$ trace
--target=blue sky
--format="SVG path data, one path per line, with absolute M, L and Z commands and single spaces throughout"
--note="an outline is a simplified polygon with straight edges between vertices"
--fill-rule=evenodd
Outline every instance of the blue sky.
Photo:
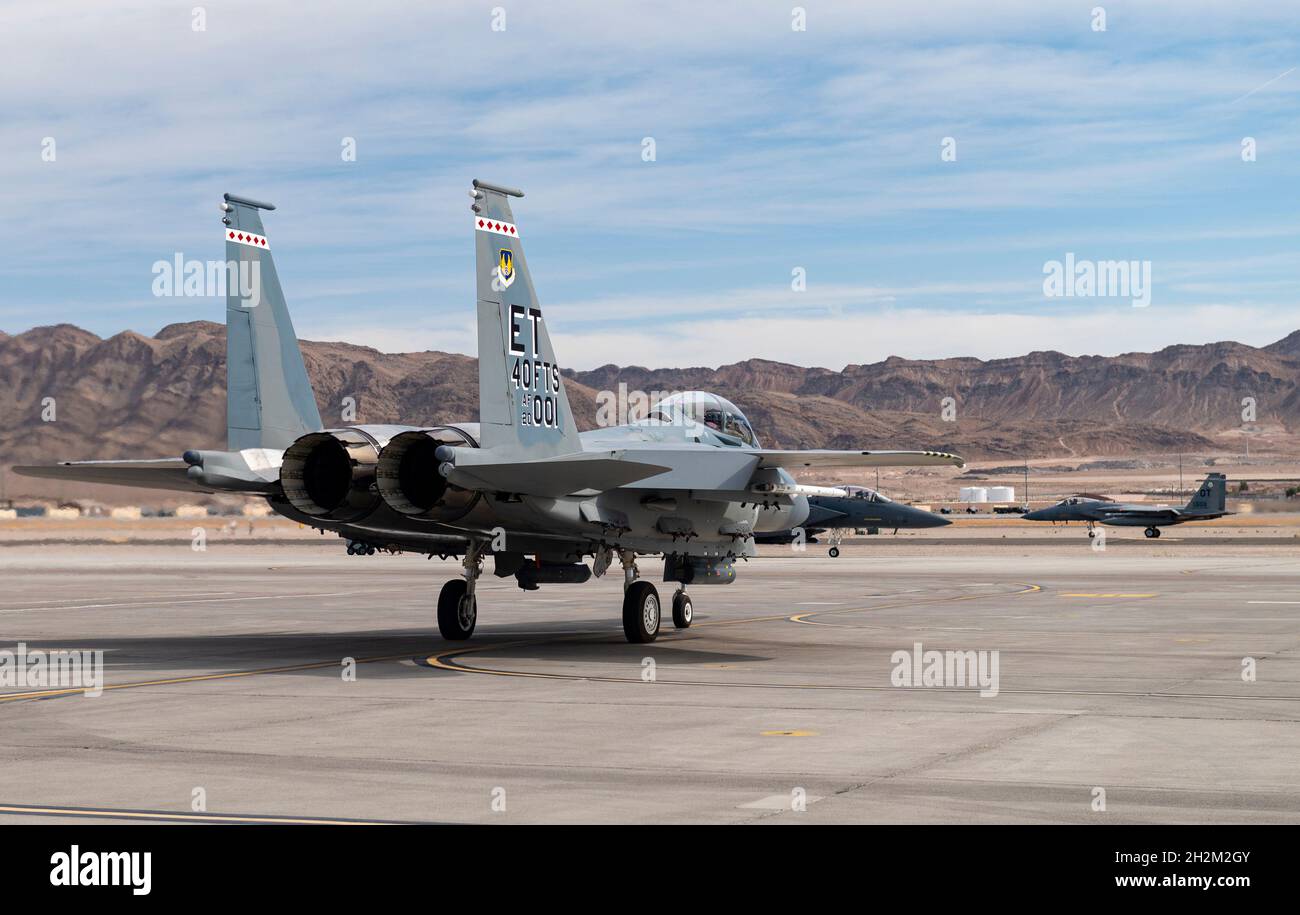
M 149 334 L 174 321 L 223 318 L 221 300 L 152 296 L 154 261 L 220 258 L 218 199 L 225 190 L 276 202 L 265 223 L 300 336 L 365 343 L 389 351 L 439 349 L 472 353 L 472 242 L 466 189 L 474 176 L 526 189 L 515 211 L 561 362 L 578 369 L 604 364 L 715 365 L 754 356 L 834 368 L 888 357 L 1007 356 L 1035 349 L 1107 354 L 1229 338 L 1262 345 L 1300 327 L 1300 220 L 1294 212 L 1300 165 L 1300 13 L 1293 3 L 805 3 L 807 31 L 791 30 L 791 2 L 618 4 L 533 2 L 316 4 L 123 2 L 7 5 L 0 15 L 8 49 L 0 92 L 0 172 L 7 218 L 0 220 L 0 331 L 68 321 L 105 336 L 127 328 Z M 1078 259 L 1151 261 L 1151 305 L 1134 309 L 1127 298 L 1049 299 L 1043 295 L 1043 265 L 1072 252 Z M 342 138 L 356 138 L 356 162 L 341 160 Z M 1242 162 L 1242 138 L 1255 138 L 1257 161 Z M 945 136 L 956 140 L 956 162 L 940 160 Z M 642 138 L 655 138 L 655 162 L 642 161 Z M 793 269 L 806 270 L 807 290 L 791 291 Z M 55 138 L 56 161 L 41 160 L 44 138 Z M 505 31 L 492 31 L 494 6 L 505 10 Z M 1106 31 L 1093 30 L 1096 5 L 1106 9 Z M 206 10 L 205 31 L 193 30 L 194 6 Z

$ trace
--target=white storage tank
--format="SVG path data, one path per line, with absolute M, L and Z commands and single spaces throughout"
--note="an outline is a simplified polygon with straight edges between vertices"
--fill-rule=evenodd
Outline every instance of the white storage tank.
M 988 489 L 988 500 L 991 502 L 1015 502 L 1015 489 L 1011 486 L 995 486 Z
M 959 492 L 959 501 L 971 503 L 984 503 L 989 501 L 989 492 L 987 488 L 983 487 L 962 487 Z

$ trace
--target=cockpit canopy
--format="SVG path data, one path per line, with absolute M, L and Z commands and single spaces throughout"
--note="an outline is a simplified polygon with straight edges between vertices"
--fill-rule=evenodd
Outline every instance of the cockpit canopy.
M 1064 506 L 1084 504 L 1095 502 L 1111 502 L 1114 500 L 1106 496 L 1089 493 L 1082 493 L 1066 498 L 1056 504 Z
M 878 491 L 865 487 L 849 485 L 841 487 L 848 492 L 851 498 L 860 499 L 865 501 L 881 503 L 888 503 L 893 501 Z
M 757 439 L 747 418 L 736 406 L 724 398 L 707 392 L 692 391 L 674 394 L 662 400 L 651 409 L 647 419 L 653 421 L 685 424 L 691 422 L 705 426 L 724 439 L 756 447 L 760 447 Z

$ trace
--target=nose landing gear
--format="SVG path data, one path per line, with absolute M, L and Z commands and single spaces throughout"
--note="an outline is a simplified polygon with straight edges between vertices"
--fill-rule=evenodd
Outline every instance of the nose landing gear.
M 684 586 L 673 595 L 672 614 L 674 626 L 679 629 L 690 628 L 693 616 L 693 606 Z

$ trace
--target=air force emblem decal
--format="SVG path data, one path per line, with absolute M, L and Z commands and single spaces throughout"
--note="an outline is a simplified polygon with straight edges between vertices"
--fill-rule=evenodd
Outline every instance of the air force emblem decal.
M 507 288 L 512 284 L 515 278 L 515 273 L 513 261 L 513 252 L 509 249 L 499 249 L 499 254 L 498 263 L 496 271 L 501 289 Z

